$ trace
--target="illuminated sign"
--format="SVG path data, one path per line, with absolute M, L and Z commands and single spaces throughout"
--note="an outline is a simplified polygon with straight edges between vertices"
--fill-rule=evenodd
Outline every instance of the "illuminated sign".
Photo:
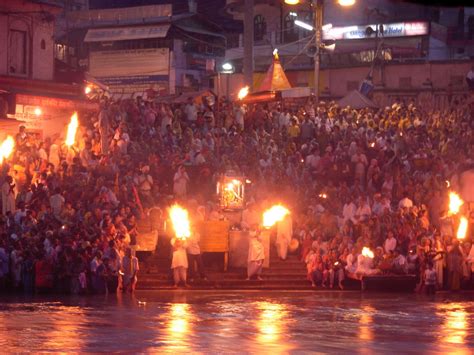
M 428 35 L 429 31 L 429 22 L 405 22 L 401 23 L 383 24 L 383 34 L 378 33 L 380 37 L 394 37 L 417 36 Z M 369 37 L 366 33 L 367 28 L 372 28 L 374 34 L 378 26 L 375 24 L 369 24 L 371 25 L 339 27 L 333 27 L 323 31 L 323 40 L 362 39 L 375 37 L 375 34 Z

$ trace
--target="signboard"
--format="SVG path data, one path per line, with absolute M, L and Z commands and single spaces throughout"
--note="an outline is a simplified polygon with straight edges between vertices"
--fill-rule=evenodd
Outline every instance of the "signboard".
M 399 37 L 416 36 L 429 35 L 429 22 L 401 22 L 403 23 L 382 24 L 385 32 L 379 37 Z M 378 25 L 374 24 L 369 25 L 338 27 L 333 27 L 323 31 L 323 40 L 330 40 L 357 39 L 373 38 L 376 35 L 368 36 L 366 34 L 366 30 L 369 26 L 375 31 Z
M 229 248 L 229 230 L 230 226 L 229 221 L 207 221 L 200 224 L 199 229 L 201 237 L 200 240 L 200 244 L 201 252 L 228 252 Z
M 142 39 L 151 38 L 165 38 L 169 29 L 170 25 L 159 25 L 157 26 L 141 26 L 131 27 L 109 28 L 93 29 L 89 29 L 84 39 L 84 42 L 100 42 L 124 40 Z
M 44 108 L 60 109 L 73 110 L 83 109 L 92 110 L 98 109 L 98 103 L 89 102 L 84 100 L 73 100 L 40 96 L 20 94 L 16 94 L 16 104 L 19 105 L 32 106 Z
M 145 93 L 148 89 L 152 89 L 158 92 L 162 95 L 169 92 L 169 48 L 151 48 L 147 49 L 107 51 L 90 52 L 90 65 L 89 70 L 90 74 L 98 79 L 109 87 L 110 92 L 117 95 L 139 93 Z

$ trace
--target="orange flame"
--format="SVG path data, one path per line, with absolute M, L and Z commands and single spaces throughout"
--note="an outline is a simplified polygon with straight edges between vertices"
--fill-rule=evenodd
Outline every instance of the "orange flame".
M 175 232 L 176 238 L 181 239 L 186 239 L 190 237 L 191 233 L 190 228 L 190 224 L 188 215 L 188 211 L 177 204 L 175 204 L 170 208 L 169 213 L 170 218 L 172 222 L 173 228 Z
M 459 213 L 461 207 L 464 203 L 464 201 L 460 198 L 458 194 L 454 192 L 450 192 L 449 195 L 449 215 L 454 215 L 458 213 Z
M 68 126 L 67 134 L 66 138 L 65 143 L 68 146 L 73 146 L 75 142 L 75 138 L 78 126 L 78 119 L 77 112 L 74 112 L 72 116 L 71 117 L 70 122 Z
M 468 221 L 466 217 L 462 216 L 460 219 L 460 221 L 457 232 L 457 239 L 461 240 L 465 239 L 467 232 L 468 225 Z
M 15 145 L 15 141 L 12 136 L 6 136 L 8 137 L 4 140 L 0 146 L 0 164 L 2 163 L 4 159 L 8 159 L 12 153 L 14 149 Z
M 273 226 L 278 222 L 283 220 L 285 216 L 289 214 L 290 212 L 288 209 L 281 205 L 274 205 L 269 209 L 264 212 L 263 217 L 263 225 L 265 228 L 269 228 Z
M 242 88 L 241 88 L 238 93 L 238 98 L 239 100 L 243 100 L 249 93 L 249 88 L 250 87 L 246 86 Z

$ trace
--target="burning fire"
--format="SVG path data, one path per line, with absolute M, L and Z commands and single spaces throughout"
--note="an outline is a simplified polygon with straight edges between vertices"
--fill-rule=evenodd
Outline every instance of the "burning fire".
M 190 224 L 188 216 L 188 211 L 177 204 L 175 204 L 170 208 L 169 213 L 170 218 L 172 222 L 173 228 L 175 232 L 176 238 L 181 239 L 186 239 L 190 237 L 191 233 L 190 228 Z
M 370 250 L 371 249 L 367 247 L 363 247 L 362 251 L 362 255 L 365 257 L 374 258 L 374 253 Z
M 462 216 L 460 219 L 460 221 L 457 232 L 457 239 L 461 240 L 464 239 L 465 239 L 467 231 L 468 225 L 468 221 L 466 217 Z
M 2 163 L 4 159 L 8 159 L 9 157 L 12 153 L 15 145 L 15 141 L 12 136 L 7 136 L 7 137 L 2 143 L 0 146 L 0 163 Z
M 459 213 L 461 207 L 464 203 L 464 201 L 460 198 L 458 194 L 454 192 L 450 192 L 449 195 L 449 215 L 454 215 L 458 213 Z
M 68 126 L 67 134 L 65 142 L 66 145 L 70 147 L 70 146 L 74 145 L 75 142 L 75 138 L 78 126 L 78 121 L 77 112 L 74 112 L 71 118 L 70 122 Z
M 265 228 L 269 228 L 273 226 L 278 222 L 283 220 L 285 216 L 289 214 L 290 212 L 288 209 L 281 205 L 274 205 L 269 209 L 264 212 L 263 217 L 263 225 Z
M 249 88 L 250 87 L 247 86 L 243 87 L 243 88 L 239 90 L 238 94 L 238 98 L 239 100 L 243 100 L 249 93 Z

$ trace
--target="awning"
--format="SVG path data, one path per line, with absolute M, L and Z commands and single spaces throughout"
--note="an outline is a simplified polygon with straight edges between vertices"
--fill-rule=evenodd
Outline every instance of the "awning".
M 225 39 L 226 37 L 223 35 L 219 33 L 208 31 L 204 29 L 188 26 L 183 25 L 179 24 L 173 23 L 174 26 L 178 28 L 187 32 L 205 35 L 217 37 Z
M 168 24 L 161 24 L 163 25 L 145 26 L 122 27 L 114 28 L 89 29 L 84 39 L 84 42 L 102 42 L 126 40 L 154 38 L 163 38 L 167 35 L 170 25 Z

